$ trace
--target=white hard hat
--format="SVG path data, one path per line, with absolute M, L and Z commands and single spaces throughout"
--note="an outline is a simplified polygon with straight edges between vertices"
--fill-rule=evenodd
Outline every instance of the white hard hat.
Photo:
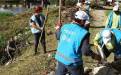
M 56 30 L 61 28 L 59 27 L 61 26 L 56 26 L 55 28 Z
M 82 6 L 82 4 L 80 3 L 75 4 L 81 8 Z
M 115 5 L 113 9 L 113 11 L 115 11 L 119 10 L 119 6 L 117 5 Z
M 81 20 L 87 20 L 88 18 L 88 16 L 86 12 L 82 11 L 77 11 L 75 14 L 75 18 L 77 18 Z
M 111 42 L 111 30 L 104 30 L 102 34 L 104 44 Z
M 86 3 L 88 3 L 88 1 L 83 2 Z

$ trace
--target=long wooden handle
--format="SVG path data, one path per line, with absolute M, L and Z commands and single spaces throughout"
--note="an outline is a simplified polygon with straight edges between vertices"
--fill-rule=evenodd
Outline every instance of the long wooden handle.
M 61 0 L 60 0 L 59 5 L 59 24 L 61 24 Z
M 40 42 L 42 38 L 42 35 L 44 30 L 42 30 L 39 41 L 39 45 L 40 47 Z M 47 19 L 47 14 L 46 16 L 44 22 L 43 27 L 45 27 L 45 22 Z M 49 7 L 47 7 L 47 12 L 48 14 L 49 8 Z M 38 48 L 39 48 L 39 47 L 38 46 Z
M 102 46 L 101 48 L 98 44 L 98 49 L 100 53 L 102 60 L 102 62 L 106 61 L 107 62 L 105 55 L 102 50 Z M 103 45 L 104 45 L 104 44 L 103 43 Z
M 47 19 L 47 14 L 46 16 L 44 22 L 43 27 L 45 27 L 45 22 Z M 41 40 L 42 36 L 44 30 L 42 30 L 40 39 L 39 42 Z M 47 6 L 47 12 L 48 14 L 49 9 Z

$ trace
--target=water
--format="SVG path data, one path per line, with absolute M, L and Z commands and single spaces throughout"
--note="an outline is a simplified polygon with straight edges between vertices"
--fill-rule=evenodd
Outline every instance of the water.
M 0 5 L 0 13 L 6 12 L 10 12 L 14 14 L 14 15 L 18 13 L 22 13 L 27 10 L 36 6 L 41 6 L 41 3 L 31 3 L 25 4 L 26 3 L 22 4 L 15 4 L 9 5 L 11 4 L 4 5 L 6 4 Z

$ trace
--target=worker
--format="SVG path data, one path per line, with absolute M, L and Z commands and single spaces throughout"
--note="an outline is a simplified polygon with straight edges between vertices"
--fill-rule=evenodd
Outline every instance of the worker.
M 15 52 L 17 47 L 16 44 L 16 42 L 13 37 L 10 37 L 10 40 L 8 42 L 7 49 L 10 55 L 10 56 L 12 59 L 13 60 L 15 56 Z
M 57 50 L 55 57 L 58 61 L 57 74 L 55 75 L 65 75 L 68 71 L 73 75 L 84 75 L 83 62 L 82 57 L 82 53 L 87 56 L 91 56 L 92 58 L 96 60 L 101 61 L 101 56 L 95 53 L 90 49 L 89 40 L 90 33 L 86 30 L 81 27 L 85 24 L 85 22 L 88 17 L 88 15 L 83 11 L 77 11 L 75 14 L 75 19 L 74 23 L 70 24 L 65 24 L 61 29 L 61 33 L 59 42 Z
M 108 17 L 106 22 L 106 26 L 104 27 L 113 28 L 120 29 L 121 25 L 121 12 L 119 10 L 119 6 L 118 5 L 114 6 L 113 11 L 113 12 L 110 13 Z
M 86 1 L 85 0 L 83 10 L 88 14 L 90 13 L 88 12 L 92 10 L 91 9 L 90 2 Z
M 88 19 L 86 21 L 84 26 L 82 27 L 85 29 L 89 31 L 90 23 L 90 19 L 88 15 Z M 80 11 L 84 11 L 88 14 L 82 7 L 82 4 L 81 3 L 77 3 L 77 9 Z
M 82 10 L 82 4 L 81 3 L 77 3 L 76 6 L 78 11 L 81 10 Z
M 117 29 L 113 28 L 106 28 L 100 31 L 100 32 L 96 34 L 96 36 L 94 40 L 94 45 L 97 46 L 100 40 L 100 45 L 103 45 L 104 43 L 103 50 L 103 51 L 106 57 L 107 58 L 110 54 L 112 51 L 114 54 L 114 61 L 116 61 L 120 59 L 121 59 L 121 31 Z
M 34 55 L 38 54 L 38 52 L 37 51 L 39 42 L 40 42 L 41 42 L 43 50 L 44 50 L 44 53 L 46 53 L 46 49 L 45 38 L 45 31 L 43 31 L 43 34 L 41 35 L 42 30 L 44 30 L 43 24 L 44 24 L 44 20 L 46 23 L 47 19 L 45 21 L 45 18 L 43 14 L 42 13 L 42 7 L 38 6 L 37 6 L 35 7 L 34 8 L 35 14 L 31 16 L 33 17 L 30 18 L 30 22 L 31 30 L 34 36 L 35 44 L 35 50 Z M 40 37 L 41 36 L 42 36 L 41 39 L 40 41 L 39 41 Z M 48 16 L 48 13 L 45 14 Z
M 60 31 L 62 24 L 60 24 L 58 23 L 55 28 L 56 29 L 56 33 L 55 33 L 57 41 L 58 40 L 60 40 L 61 31 Z

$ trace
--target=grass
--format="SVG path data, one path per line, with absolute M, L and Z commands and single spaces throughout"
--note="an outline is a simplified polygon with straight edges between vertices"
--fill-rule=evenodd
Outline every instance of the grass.
M 49 13 L 48 22 L 46 24 L 46 31 L 49 30 L 51 30 L 52 34 L 50 35 L 46 35 L 46 42 L 47 50 L 47 54 L 43 54 L 43 50 L 41 46 L 39 52 L 40 54 L 36 56 L 32 56 L 32 55 L 34 51 L 34 45 L 25 45 L 21 51 L 21 55 L 18 56 L 16 61 L 14 61 L 11 65 L 0 67 L 0 75 L 46 75 L 45 72 L 48 71 L 50 72 L 53 71 L 57 72 L 56 71 L 55 67 L 57 67 L 56 62 L 57 62 L 54 57 L 55 57 L 56 50 L 57 48 L 58 42 L 55 37 L 55 30 L 53 26 L 53 24 L 59 23 L 58 22 L 58 8 L 50 8 L 49 11 L 50 15 Z M 5 37 L 10 37 L 7 35 L 11 35 L 14 36 L 20 33 L 24 34 L 26 32 L 25 28 L 28 27 L 30 27 L 29 23 L 28 23 L 31 16 L 34 12 L 33 13 L 33 9 L 31 9 L 21 14 L 18 14 L 14 16 L 7 18 L 5 22 L 3 23 L 2 28 L 4 33 L 1 33 L 7 36 Z M 87 57 L 83 55 L 84 67 L 86 66 L 91 67 L 90 63 L 91 64 L 96 62 L 98 62 L 93 60 L 89 57 Z M 90 29 L 91 34 L 90 41 L 92 44 L 95 34 L 95 29 L 91 28 Z M 34 40 L 34 38 L 32 34 L 26 39 L 32 41 Z M 47 9 L 45 8 L 44 7 L 43 14 L 45 15 Z M 91 26 L 94 26 L 93 22 L 91 22 Z M 91 46 L 92 50 L 94 50 L 94 46 Z M 49 54 L 53 55 L 51 56 L 53 57 L 48 57 Z M 69 22 L 64 22 L 63 24 L 67 23 L 71 23 Z M 62 9 L 66 9 L 64 6 Z M 96 10 L 92 10 L 92 12 L 94 11 Z M 35 42 L 32 42 L 32 43 L 33 44 Z M 9 28 L 8 26 L 9 23 Z
M 2 22 L 2 23 L 6 21 L 4 20 L 8 17 L 13 16 L 13 13 L 0 13 L 0 22 Z
M 51 20 L 54 18 L 58 18 L 57 15 L 58 17 L 57 11 L 58 13 L 58 8 L 50 8 L 49 11 L 50 14 L 48 18 L 48 22 L 46 24 L 46 32 L 50 29 L 52 33 L 51 35 L 46 35 L 46 40 L 47 52 L 48 52 L 47 54 L 43 54 L 43 50 L 41 46 L 40 47 L 40 51 L 39 49 L 40 54 L 36 56 L 32 56 L 32 55 L 34 52 L 34 45 L 25 45 L 25 48 L 24 46 L 22 50 L 21 48 L 21 55 L 18 56 L 16 61 L 15 61 L 10 65 L 1 67 L 0 70 L 0 75 L 9 75 L 7 74 L 12 75 L 46 75 L 45 72 L 46 71 L 50 71 L 48 72 L 55 71 L 56 71 L 55 66 L 56 68 L 56 60 L 54 59 L 55 53 L 58 43 L 58 42 L 55 38 L 55 30 L 53 26 L 53 22 L 54 24 L 58 23 L 57 19 L 55 20 Z M 19 14 L 12 16 L 6 18 L 4 22 L 0 24 L 2 29 L 3 30 L 1 31 L 5 33 L 2 33 L 7 39 L 8 41 L 9 37 L 13 36 L 13 37 L 19 34 L 20 33 L 22 34 L 24 38 L 28 35 L 24 35 L 24 34 L 26 31 L 30 31 L 30 29 L 28 30 L 26 30 L 26 27 L 30 27 L 29 22 L 30 18 L 34 12 L 33 11 L 35 10 L 31 9 L 21 14 Z M 33 41 L 34 39 L 33 35 L 31 33 L 26 39 L 26 40 Z M 47 10 L 48 9 L 44 8 L 43 12 L 44 16 L 45 14 Z M 48 54 L 51 54 L 52 56 L 53 57 L 48 57 Z M 65 9 L 65 8 L 66 7 L 62 8 Z M 34 42 L 31 43 L 34 44 Z
M 112 10 L 108 10 L 107 12 L 106 10 L 106 16 L 108 16 L 111 11 L 112 13 Z

